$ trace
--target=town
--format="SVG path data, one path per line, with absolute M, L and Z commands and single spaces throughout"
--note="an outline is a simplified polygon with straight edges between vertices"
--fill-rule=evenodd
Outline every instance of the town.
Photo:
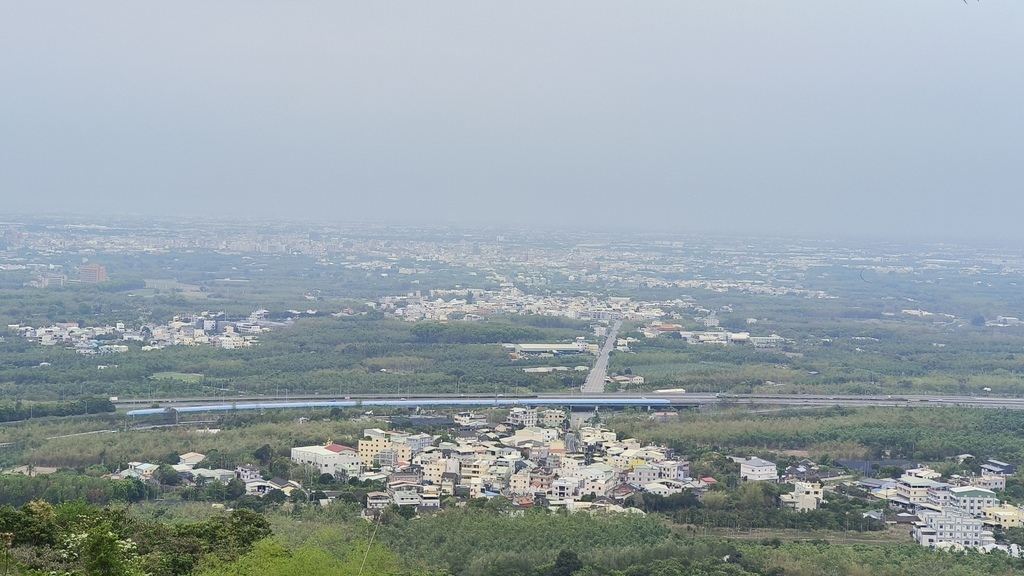
M 232 469 L 208 467 L 203 453 L 181 453 L 176 464 L 136 462 L 106 477 L 180 486 L 207 486 L 211 483 L 233 484 L 238 493 L 278 503 L 307 500 L 321 507 L 352 493 L 337 486 L 355 486 L 365 519 L 378 522 L 383 514 L 396 513 L 408 518 L 475 501 L 501 499 L 512 516 L 532 507 L 590 513 L 643 513 L 637 506 L 638 494 L 664 498 L 687 493 L 697 501 L 722 488 L 725 478 L 709 476 L 691 477 L 691 462 L 669 448 L 623 437 L 598 423 L 569 428 L 569 413 L 561 409 L 514 407 L 501 423 L 491 423 L 484 414 L 460 412 L 439 418 L 453 425 L 442 435 L 367 427 L 353 446 L 326 439 L 323 444 L 291 447 L 286 477 L 273 476 L 274 470 L 245 461 Z M 760 457 L 728 456 L 737 467 L 739 483 L 787 484 L 793 489 L 779 494 L 775 506 L 800 513 L 816 510 L 831 499 L 850 498 L 850 494 L 861 493 L 875 506 L 859 513 L 864 519 L 906 530 L 918 544 L 931 548 L 1001 550 L 1018 558 L 1017 545 L 997 544 L 992 531 L 1023 527 L 1024 510 L 1000 501 L 998 495 L 1017 467 L 993 458 L 982 463 L 978 474 L 945 477 L 927 466 L 900 468 L 896 477 L 883 477 L 867 462 L 839 461 L 823 466 L 805 458 L 786 466 Z M 650 418 L 659 421 L 678 417 L 677 413 L 652 413 Z M 957 458 L 960 463 L 975 457 L 965 453 Z

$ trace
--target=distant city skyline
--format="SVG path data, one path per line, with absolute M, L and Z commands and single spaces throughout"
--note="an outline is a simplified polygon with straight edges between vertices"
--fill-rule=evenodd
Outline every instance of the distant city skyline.
M 524 3 L 513 6 L 392 4 L 184 4 L 168 8 L 115 2 L 0 5 L 0 193 L 4 213 L 77 213 L 96 215 L 210 216 L 585 229 L 620 229 L 776 236 L 1024 243 L 1024 233 L 1013 222 L 1024 209 L 1023 156 L 1024 40 L 1019 33 L 1024 4 L 941 2 L 833 4 L 807 3 Z

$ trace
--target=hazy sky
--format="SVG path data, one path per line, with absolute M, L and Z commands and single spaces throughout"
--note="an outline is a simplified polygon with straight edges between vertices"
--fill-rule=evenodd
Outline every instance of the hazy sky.
M 1024 1 L 986 0 L 747 2 L 587 2 L 0 2 L 0 210 L 194 214 L 495 223 L 833 235 L 1001 238 L 1024 244 Z

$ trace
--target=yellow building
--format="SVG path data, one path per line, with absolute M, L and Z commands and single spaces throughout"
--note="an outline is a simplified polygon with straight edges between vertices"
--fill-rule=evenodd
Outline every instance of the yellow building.
M 1024 519 L 1024 511 L 1014 506 L 1005 503 L 998 507 L 991 507 L 983 509 L 986 520 L 1005 529 L 1006 528 L 1021 527 Z

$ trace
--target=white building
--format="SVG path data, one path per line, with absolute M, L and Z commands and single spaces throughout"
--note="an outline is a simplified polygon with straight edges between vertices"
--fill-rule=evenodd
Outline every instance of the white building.
M 986 546 L 994 543 L 992 532 L 983 529 L 983 521 L 958 510 L 948 508 L 940 512 L 927 511 L 919 513 L 921 521 L 915 524 L 914 533 L 914 538 L 921 545 L 933 548 L 942 544 L 954 544 L 969 547 L 975 547 Z
M 644 486 L 654 482 L 661 477 L 659 468 L 656 465 L 636 465 L 628 474 L 628 483 L 634 486 Z
M 680 481 L 689 478 L 689 462 L 684 460 L 665 460 L 655 464 L 659 470 L 659 478 L 664 479 L 678 480 Z
M 985 508 L 999 507 L 1000 502 L 993 491 L 981 488 L 970 486 L 956 487 L 949 489 L 949 505 L 956 508 L 962 512 L 970 515 L 974 517 L 983 517 Z
M 763 481 L 776 482 L 778 479 L 778 471 L 776 463 L 768 461 L 756 457 L 740 462 L 740 473 L 741 479 L 745 481 Z
M 353 448 L 336 444 L 329 444 L 325 446 L 318 445 L 292 448 L 291 453 L 291 459 L 295 464 L 315 466 L 321 473 L 333 474 L 340 470 L 350 473 L 354 467 L 357 472 L 360 463 L 358 452 Z
M 533 427 L 537 425 L 537 408 L 515 407 L 510 410 L 507 420 L 507 423 L 513 426 Z
M 667 479 L 664 479 L 644 485 L 643 487 L 645 491 L 656 495 L 665 497 L 683 492 L 685 488 L 683 483 L 675 480 Z

